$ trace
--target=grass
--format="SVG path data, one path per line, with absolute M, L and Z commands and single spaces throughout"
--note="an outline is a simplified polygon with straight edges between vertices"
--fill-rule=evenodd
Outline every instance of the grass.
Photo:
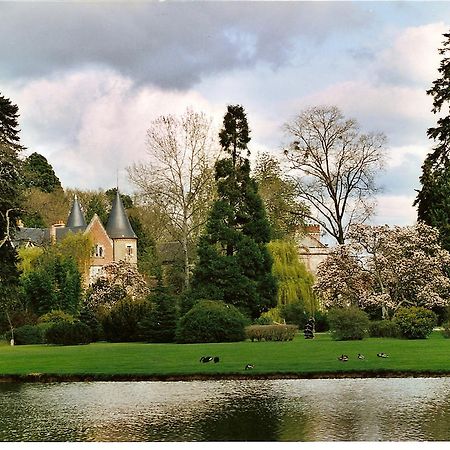
M 352 375 L 377 376 L 397 374 L 408 375 L 450 374 L 450 339 L 445 339 L 439 332 L 435 332 L 426 340 L 407 340 L 384 338 L 369 338 L 362 341 L 333 341 L 328 334 L 318 334 L 314 340 L 305 340 L 300 334 L 291 342 L 251 342 L 203 344 L 98 343 L 82 346 L 58 346 L 32 345 L 11 347 L 7 345 L 0 345 L 0 376 L 26 376 L 30 374 L 49 374 L 61 377 L 73 376 L 83 378 L 90 376 L 99 379 L 109 379 L 115 376 L 133 378 L 172 377 L 177 378 L 211 376 L 300 376 L 341 376 Z M 202 355 L 220 356 L 220 362 L 203 364 L 198 361 Z M 337 356 L 347 353 L 349 362 L 339 362 Z M 375 355 L 380 352 L 386 352 L 390 358 L 382 359 Z M 254 369 L 250 371 L 243 370 L 247 363 L 254 364 Z M 357 360 L 357 353 L 365 354 L 365 360 Z

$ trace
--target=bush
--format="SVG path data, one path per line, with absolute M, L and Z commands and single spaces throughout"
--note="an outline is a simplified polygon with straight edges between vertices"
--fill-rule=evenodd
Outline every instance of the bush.
M 388 337 L 393 338 L 401 336 L 401 331 L 397 323 L 390 320 L 382 320 L 378 321 L 371 321 L 369 324 L 369 337 Z
M 398 309 L 394 316 L 393 320 L 399 327 L 403 336 L 409 339 L 425 339 L 432 331 L 437 322 L 436 314 L 432 311 L 422 307 L 411 307 L 407 308 L 402 308 Z
M 53 323 L 64 322 L 73 323 L 75 320 L 73 316 L 61 310 L 53 310 L 39 317 L 38 322 L 39 323 Z
M 252 325 L 245 328 L 246 335 L 249 340 L 254 341 L 263 341 L 261 340 L 270 341 L 289 341 L 293 340 L 297 332 L 298 327 L 294 325 Z
M 322 311 L 317 311 L 314 313 L 315 323 L 315 332 L 324 332 L 329 330 L 330 326 L 329 327 L 328 317 L 327 313 Z
M 142 319 L 150 314 L 152 309 L 151 303 L 146 300 L 135 300 L 127 297 L 116 303 L 106 315 L 103 320 L 103 328 L 106 340 L 113 342 L 130 342 L 142 340 L 142 335 L 138 324 Z
M 44 343 L 44 330 L 40 327 L 36 325 L 25 325 L 14 330 L 14 341 L 16 345 L 21 345 L 40 344 Z M 12 337 L 11 330 L 5 334 L 5 339 L 9 342 Z
M 450 338 L 450 322 L 447 322 L 443 324 L 443 328 L 442 333 L 445 338 Z
M 179 322 L 176 333 L 176 340 L 181 343 L 210 342 L 232 342 L 245 340 L 245 326 L 248 321 L 237 308 L 220 301 L 199 300 L 192 309 L 182 316 Z
M 92 337 L 92 342 L 95 342 L 99 340 L 103 337 L 103 329 L 101 324 L 94 312 L 87 308 L 83 308 L 79 314 L 79 321 L 87 325 L 91 329 Z
M 353 306 L 346 308 L 333 308 L 328 313 L 328 319 L 332 336 L 336 340 L 360 340 L 364 338 L 369 327 L 369 320 L 367 314 L 359 308 Z
M 56 322 L 48 328 L 45 334 L 45 339 L 48 344 L 67 345 L 87 344 L 92 342 L 92 334 L 90 328 L 85 324 L 81 322 Z
M 265 316 L 263 315 L 256 319 L 253 323 L 255 325 L 272 325 L 273 323 L 273 319 L 270 317 L 266 315 Z
M 289 303 L 280 307 L 280 316 L 284 319 L 287 324 L 291 324 L 295 325 L 301 329 L 303 329 L 310 316 L 310 314 L 306 312 L 303 303 L 299 302 L 292 302 L 294 303 Z

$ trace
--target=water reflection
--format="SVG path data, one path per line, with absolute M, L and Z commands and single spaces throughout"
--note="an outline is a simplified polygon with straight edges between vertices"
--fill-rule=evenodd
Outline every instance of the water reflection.
M 0 383 L 0 440 L 5 441 L 333 441 L 353 441 L 450 440 L 450 378 L 412 379 L 295 380 L 180 382 L 111 382 L 32 384 Z

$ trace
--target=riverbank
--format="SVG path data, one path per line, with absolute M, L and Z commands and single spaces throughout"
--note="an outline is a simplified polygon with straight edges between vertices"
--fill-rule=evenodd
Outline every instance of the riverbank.
M 11 347 L 7 345 L 0 346 L 0 380 L 19 382 L 98 381 L 181 381 L 223 379 L 281 379 L 304 378 L 334 378 L 425 377 L 450 376 L 450 339 L 446 339 L 437 331 L 428 340 L 410 340 L 379 338 L 371 338 L 360 341 L 333 341 L 328 334 L 320 334 L 313 340 L 305 340 L 299 335 L 291 342 L 249 342 L 205 344 L 98 343 L 81 346 L 57 346 L 35 345 Z M 218 356 L 219 362 L 199 362 L 202 356 Z M 343 362 L 337 359 L 342 354 L 348 355 L 349 361 Z M 381 352 L 388 354 L 387 358 L 376 357 Z M 357 354 L 363 354 L 365 359 L 358 359 Z M 246 371 L 247 364 L 251 364 L 253 368 Z

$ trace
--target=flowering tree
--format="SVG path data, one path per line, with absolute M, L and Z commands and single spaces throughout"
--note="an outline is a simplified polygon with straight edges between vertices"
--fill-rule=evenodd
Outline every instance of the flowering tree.
M 382 308 L 384 318 L 402 306 L 422 306 L 428 308 L 447 305 L 450 293 L 450 281 L 446 274 L 450 266 L 450 253 L 440 247 L 438 230 L 422 223 L 413 226 L 401 227 L 354 225 L 349 232 L 349 244 L 337 247 L 319 267 L 318 280 L 315 287 L 322 296 L 325 306 L 356 304 L 364 308 L 373 306 Z
M 87 306 L 94 309 L 100 306 L 110 309 L 120 300 L 126 297 L 134 299 L 138 299 L 146 297 L 149 293 L 149 289 L 144 278 L 139 272 L 135 266 L 125 261 L 118 261 L 110 264 L 104 267 L 104 273 L 96 282 L 92 287 L 91 291 L 87 298 Z

